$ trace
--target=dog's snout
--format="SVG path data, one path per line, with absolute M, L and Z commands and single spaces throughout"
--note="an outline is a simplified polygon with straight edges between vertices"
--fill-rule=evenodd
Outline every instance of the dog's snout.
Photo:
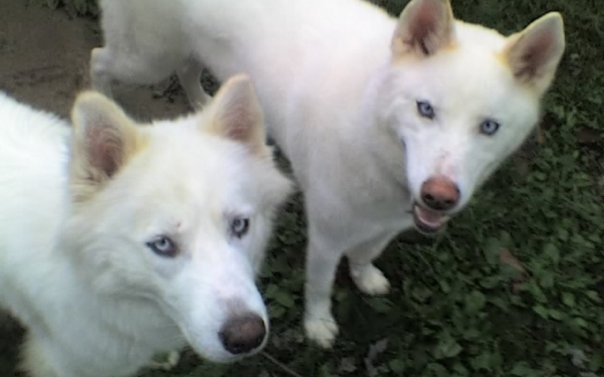
M 265 323 L 261 317 L 252 313 L 247 313 L 229 319 L 219 332 L 219 336 L 222 343 L 226 350 L 233 354 L 237 355 L 251 352 L 259 347 L 263 343 L 267 333 Z
M 428 179 L 422 184 L 421 191 L 421 199 L 428 208 L 435 210 L 444 211 L 449 210 L 454 207 L 458 203 L 460 196 L 460 191 L 457 185 L 449 179 L 443 176 L 437 176 Z

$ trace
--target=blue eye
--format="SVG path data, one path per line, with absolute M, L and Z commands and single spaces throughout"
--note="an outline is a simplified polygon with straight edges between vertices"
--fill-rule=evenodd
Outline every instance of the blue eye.
M 247 232 L 249 228 L 249 224 L 250 222 L 249 218 L 237 217 L 232 220 L 230 224 L 230 228 L 231 234 L 237 238 L 242 238 Z
M 427 101 L 416 101 L 418 113 L 423 117 L 430 119 L 434 119 L 435 115 L 435 113 L 434 109 L 431 104 Z
M 150 241 L 145 244 L 156 254 L 163 257 L 167 257 L 172 258 L 178 255 L 179 251 L 174 241 L 172 241 L 169 237 L 165 236 L 159 236 Z
M 489 119 L 487 119 L 480 124 L 480 131 L 482 134 L 490 136 L 495 134 L 498 130 L 500 128 L 500 124 L 497 122 L 493 120 Z

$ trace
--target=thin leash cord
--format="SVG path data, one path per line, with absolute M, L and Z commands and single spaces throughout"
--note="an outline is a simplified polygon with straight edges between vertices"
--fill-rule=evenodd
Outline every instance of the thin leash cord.
M 270 361 L 280 368 L 289 375 L 295 377 L 302 377 L 302 376 L 282 363 L 265 351 L 262 351 L 261 354 Z

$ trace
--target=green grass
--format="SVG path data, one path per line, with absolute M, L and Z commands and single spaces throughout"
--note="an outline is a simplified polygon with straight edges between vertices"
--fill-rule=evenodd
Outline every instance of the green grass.
M 261 281 L 272 317 L 272 340 L 264 352 L 284 365 L 278 365 L 263 354 L 237 364 L 221 366 L 199 361 L 189 353 L 173 372 L 148 372 L 145 377 L 172 376 L 212 377 L 225 376 L 289 376 L 288 369 L 302 376 L 437 376 L 604 377 L 604 252 L 603 179 L 604 147 L 602 142 L 604 83 L 604 67 L 601 44 L 604 39 L 604 8 L 594 0 L 455 0 L 453 6 L 457 16 L 468 21 L 482 23 L 507 33 L 518 30 L 546 11 L 560 10 L 565 18 L 568 47 L 555 84 L 545 102 L 542 129 L 546 139 L 542 145 L 530 140 L 522 151 L 504 165 L 477 195 L 472 203 L 450 226 L 446 233 L 433 240 L 410 234 L 404 235 L 391 244 L 378 263 L 385 271 L 393 286 L 392 294 L 381 298 L 367 297 L 358 292 L 342 270 L 337 279 L 334 310 L 341 327 L 341 334 L 332 352 L 320 350 L 304 340 L 302 329 L 304 248 L 306 239 L 300 196 L 291 200 L 281 217 Z M 525 275 L 500 260 L 502 250 L 509 250 L 526 269 Z M 381 4 L 397 14 L 406 2 L 382 0 Z

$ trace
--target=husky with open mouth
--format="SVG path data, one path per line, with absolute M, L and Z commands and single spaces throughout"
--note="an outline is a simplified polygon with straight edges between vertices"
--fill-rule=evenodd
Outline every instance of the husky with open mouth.
M 359 0 L 219 0 L 129 0 L 101 0 L 105 46 L 92 51 L 91 73 L 94 86 L 109 93 L 112 79 L 142 83 L 158 80 L 175 71 L 193 106 L 201 106 L 208 98 L 198 83 L 202 65 L 207 67 L 221 80 L 236 72 L 248 73 L 256 86 L 268 121 L 269 133 L 289 159 L 305 197 L 308 237 L 305 329 L 308 336 L 326 348 L 333 344 L 339 329 L 331 312 L 331 293 L 336 267 L 342 256 L 348 257 L 351 276 L 363 293 L 382 294 L 389 290 L 389 282 L 373 263 L 393 236 L 413 226 L 425 234 L 440 231 L 451 217 L 466 206 L 476 189 L 525 139 L 539 119 L 539 103 L 552 81 L 565 46 L 562 17 L 557 13 L 546 14 L 515 35 L 504 36 L 493 30 L 456 20 L 447 0 L 411 0 L 397 20 L 372 4 Z

